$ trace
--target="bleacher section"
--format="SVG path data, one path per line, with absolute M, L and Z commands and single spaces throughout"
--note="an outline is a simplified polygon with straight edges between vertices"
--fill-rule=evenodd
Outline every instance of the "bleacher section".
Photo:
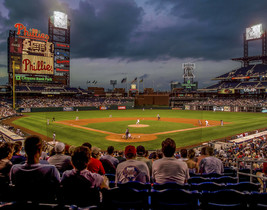
M 34 86 L 28 85 L 30 86 L 16 86 L 16 92 L 21 93 L 19 92 L 23 93 L 27 92 L 29 93 L 33 92 L 33 93 L 50 92 L 70 93 L 87 93 L 89 92 L 81 88 L 68 87 L 64 87 L 50 86 L 52 87 L 46 86 Z
M 253 65 L 250 65 L 246 67 L 242 67 L 231 71 L 217 77 L 212 80 L 222 80 L 217 84 L 215 84 L 205 88 L 206 90 L 223 89 L 240 89 L 238 90 L 249 88 L 262 89 L 267 88 L 267 80 L 266 82 L 267 74 L 267 65 L 265 64 L 257 64 Z

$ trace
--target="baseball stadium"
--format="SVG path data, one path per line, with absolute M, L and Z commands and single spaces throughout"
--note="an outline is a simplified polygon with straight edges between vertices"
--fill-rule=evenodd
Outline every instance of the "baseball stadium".
M 122 162 L 115 166 L 115 172 L 111 172 L 103 166 L 109 179 L 109 189 L 103 192 L 103 200 L 93 203 L 97 208 L 132 209 L 177 209 L 183 207 L 190 209 L 207 209 L 215 206 L 222 209 L 226 207 L 241 208 L 266 208 L 266 169 L 267 103 L 267 34 L 261 23 L 244 29 L 243 38 L 243 56 L 231 60 L 241 63 L 238 69 L 225 69 L 225 73 L 214 78 L 215 84 L 202 88 L 198 88 L 198 82 L 194 73 L 197 63 L 188 62 L 182 63 L 183 75 L 183 83 L 171 82 L 169 91 L 156 91 L 151 87 L 145 87 L 141 92 L 138 88 L 143 81 L 143 77 L 131 79 L 124 77 L 118 81 L 126 88 L 115 88 L 118 80 L 109 80 L 114 89 L 109 90 L 97 85 L 97 81 L 87 82 L 87 88 L 71 87 L 71 21 L 66 13 L 56 11 L 48 19 L 48 32 L 43 32 L 23 23 L 15 23 L 10 28 L 7 39 L 7 63 L 8 85 L 1 85 L 0 128 L 0 145 L 22 143 L 21 154 L 30 160 L 27 151 L 27 140 L 37 136 L 43 143 L 44 160 L 49 162 L 63 143 L 66 156 L 74 158 L 76 152 L 70 153 L 69 148 L 80 148 L 85 143 L 89 143 L 92 157 L 95 151 L 99 151 L 101 158 L 110 155 L 109 148 L 113 147 L 112 155 L 116 157 L 122 151 L 126 164 L 129 152 L 135 154 L 140 146 L 145 149 L 146 159 L 153 163 L 152 174 L 148 175 L 149 183 L 139 183 L 127 188 L 126 181 L 119 182 L 121 175 L 118 171 Z M 186 182 L 182 184 L 178 181 L 167 179 L 170 185 L 160 182 L 155 171 L 158 160 L 168 157 L 163 145 L 169 138 L 175 146 L 173 157 L 187 163 L 189 151 L 194 151 L 194 158 L 201 157 L 203 148 L 212 148 L 214 157 L 220 160 L 223 167 L 221 171 L 205 171 L 200 160 L 199 169 L 187 168 L 189 177 L 185 176 Z M 39 202 L 21 204 L 6 191 L 0 190 L 0 207 L 5 208 L 16 208 L 21 207 L 37 209 L 43 207 Z M 248 55 L 249 45 L 253 41 L 261 42 L 261 55 L 253 56 Z M 63 202 L 66 209 L 66 204 L 84 205 L 79 198 L 68 203 L 67 194 L 63 201 L 57 198 L 52 203 Z M 50 198 L 45 208 L 53 208 Z M 220 177 L 228 177 L 227 181 L 220 181 Z M 80 191 L 89 195 L 92 191 Z M 204 179 L 197 183 L 194 178 Z M 58 171 L 63 178 L 65 172 Z M 134 176 L 133 182 L 140 181 Z M 117 197 L 130 200 L 125 202 Z M 90 202 L 85 202 L 85 206 L 89 207 Z M 213 183 L 206 187 L 205 182 Z M 72 160 L 73 168 L 76 161 Z M 11 174 L 15 172 L 12 166 Z M 126 198 L 125 194 L 133 199 Z M 77 189 L 72 186 L 71 190 Z

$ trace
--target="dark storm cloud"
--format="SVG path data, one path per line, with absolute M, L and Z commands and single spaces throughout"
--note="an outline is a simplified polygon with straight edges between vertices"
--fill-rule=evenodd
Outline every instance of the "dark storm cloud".
M 89 57 L 93 58 L 114 57 L 124 57 L 128 49 L 127 48 L 128 44 L 133 32 L 139 24 L 140 24 L 143 12 L 142 8 L 138 7 L 133 0 L 114 0 L 110 1 L 100 0 L 95 1 L 81 1 L 78 9 L 73 11 L 71 15 L 72 44 L 73 48 L 72 55 L 75 57 Z
M 141 34 L 139 36 L 148 37 L 144 39 L 143 44 L 135 45 L 134 51 L 139 52 L 143 52 L 144 56 L 149 53 L 149 49 L 154 52 L 154 56 L 166 53 L 165 54 L 171 57 L 177 57 L 181 58 L 186 57 L 201 57 L 213 60 L 228 59 L 235 56 L 242 57 L 242 48 L 243 42 L 242 35 L 245 31 L 245 28 L 251 25 L 261 23 L 265 23 L 267 18 L 267 14 L 265 10 L 267 6 L 267 2 L 263 0 L 255 2 L 240 0 L 233 1 L 231 0 L 219 1 L 209 0 L 201 1 L 189 0 L 183 1 L 161 0 L 148 0 L 147 3 L 154 7 L 157 14 L 164 13 L 168 8 L 170 16 L 175 17 L 178 23 L 159 30 L 150 31 L 147 35 Z M 181 26 L 181 21 L 183 21 L 187 24 Z M 146 51 L 141 51 L 143 47 Z M 153 39 L 148 38 L 153 36 Z
M 215 60 L 228 59 L 242 56 L 242 34 L 248 26 L 262 22 L 267 21 L 267 14 L 265 11 L 267 4 L 266 0 L 260 0 L 255 2 L 240 0 L 233 1 L 227 0 L 223 1 L 205 0 L 201 1 L 189 0 L 181 0 L 177 1 L 169 0 L 147 0 L 145 4 L 136 4 L 137 0 L 85 0 L 81 1 L 76 9 L 71 8 L 67 5 L 61 3 L 57 0 L 5 0 L 4 4 L 9 12 L 7 19 L 0 14 L 0 22 L 1 26 L 0 31 L 0 52 L 7 52 L 6 40 L 8 36 L 8 30 L 13 29 L 13 25 L 18 21 L 29 27 L 39 29 L 46 34 L 48 30 L 48 18 L 55 9 L 63 12 L 67 12 L 71 21 L 71 52 L 72 58 L 118 58 L 131 60 L 157 60 L 155 59 L 167 60 L 170 58 L 202 58 L 206 60 Z M 166 24 L 157 25 L 161 20 L 157 18 L 150 22 L 145 19 L 147 17 L 154 17 L 164 13 Z

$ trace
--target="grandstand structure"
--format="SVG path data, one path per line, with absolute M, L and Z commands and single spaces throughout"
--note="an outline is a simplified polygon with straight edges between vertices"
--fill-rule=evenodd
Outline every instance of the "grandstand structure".
M 209 93 L 216 92 L 220 98 L 220 96 L 227 97 L 231 97 L 240 98 L 245 97 L 266 98 L 267 82 L 267 51 L 266 47 L 267 43 L 266 31 L 261 30 L 263 25 L 259 24 L 246 29 L 246 33 L 243 34 L 243 57 L 238 58 L 234 58 L 231 60 L 241 62 L 241 67 L 230 71 L 213 79 L 220 82 L 217 83 L 199 91 L 211 92 Z M 261 40 L 262 44 L 262 54 L 254 56 L 249 56 L 249 42 L 256 40 Z

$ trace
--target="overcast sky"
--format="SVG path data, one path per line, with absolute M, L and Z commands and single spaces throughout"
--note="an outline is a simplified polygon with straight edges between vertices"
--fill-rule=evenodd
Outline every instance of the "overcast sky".
M 182 63 L 192 62 L 196 64 L 195 75 L 200 87 L 205 87 L 214 83 L 211 79 L 236 68 L 240 67 L 240 63 L 231 61 L 231 58 L 243 56 L 243 35 L 245 28 L 257 24 L 262 23 L 266 30 L 267 18 L 267 0 L 261 0 L 250 1 L 246 0 L 139 0 L 0 0 L 0 84 L 5 84 L 7 80 L 7 46 L 8 30 L 14 30 L 14 24 L 18 22 L 22 23 L 30 28 L 40 29 L 42 33 L 48 33 L 48 17 L 52 15 L 54 10 L 66 12 L 71 20 L 71 86 L 78 87 L 87 87 L 86 81 L 96 80 L 98 87 L 112 88 L 109 80 L 117 80 L 119 84 L 115 87 L 126 87 L 120 82 L 125 76 L 129 84 L 135 77 L 144 78 L 144 82 L 140 87 L 153 87 L 157 90 L 170 90 L 170 81 L 183 81 L 183 74 Z M 250 55 L 261 54 L 260 41 L 250 43 Z

